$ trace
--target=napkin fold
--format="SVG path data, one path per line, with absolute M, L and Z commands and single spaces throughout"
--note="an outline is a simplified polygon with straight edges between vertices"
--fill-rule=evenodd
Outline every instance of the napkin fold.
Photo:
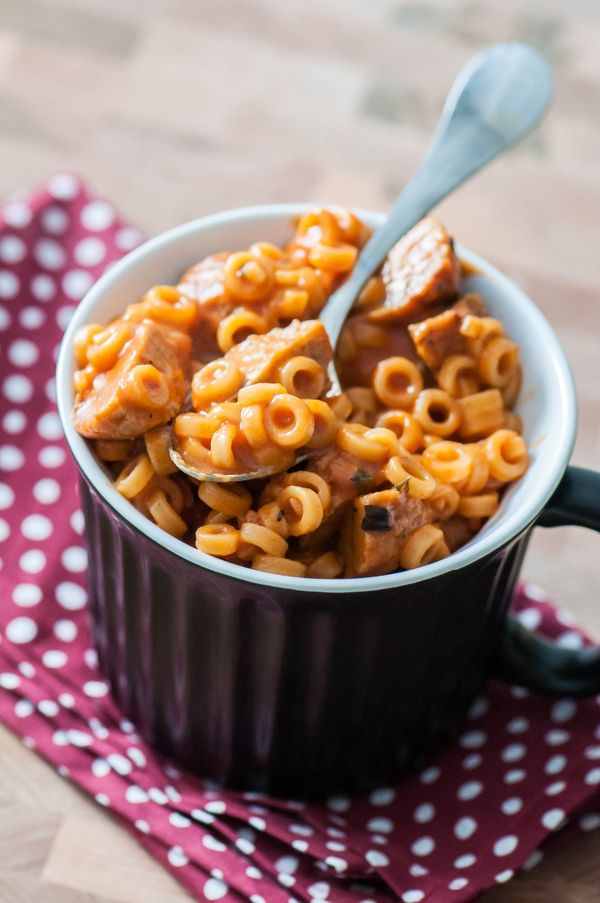
M 553 700 L 492 680 L 472 708 L 461 735 L 437 753 L 425 768 L 362 797 L 335 796 L 319 805 L 226 790 L 186 773 L 151 749 L 117 709 L 98 670 L 88 626 L 83 518 L 78 505 L 75 467 L 67 452 L 55 406 L 54 362 L 61 335 L 78 301 L 104 269 L 141 241 L 140 232 L 124 223 L 110 203 L 94 196 L 73 174 L 58 174 L 32 196 L 11 198 L 0 214 L 0 719 L 60 772 L 111 811 L 198 899 L 276 903 L 294 901 L 441 903 L 471 900 L 487 887 L 508 881 L 518 869 L 535 865 L 552 837 L 554 843 L 576 831 L 600 827 L 600 700 Z M 522 585 L 514 604 L 521 620 L 564 645 L 577 646 L 588 642 L 566 614 L 555 610 L 536 586 Z

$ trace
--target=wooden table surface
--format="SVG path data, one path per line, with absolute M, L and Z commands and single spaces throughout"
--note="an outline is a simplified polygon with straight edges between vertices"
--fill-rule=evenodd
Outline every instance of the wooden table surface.
M 386 209 L 422 154 L 449 84 L 464 61 L 479 48 L 495 40 L 521 39 L 539 46 L 554 66 L 558 86 L 554 108 L 544 125 L 518 149 L 472 181 L 442 207 L 440 215 L 459 241 L 479 251 L 515 278 L 528 290 L 556 328 L 572 363 L 579 392 L 581 423 L 574 461 L 596 467 L 600 457 L 600 297 L 600 4 L 593 0 L 368 0 L 110 0 L 0 0 L 0 197 L 41 182 L 50 173 L 70 168 L 83 174 L 95 189 L 117 202 L 123 214 L 150 234 L 200 214 L 249 203 L 307 199 Z M 191 899 L 108 815 L 67 783 L 8 732 L 0 729 L 0 899 L 5 903 L 177 903 Z M 600 550 L 597 538 L 576 528 L 536 533 L 524 570 L 600 637 Z M 600 900 L 600 831 L 581 838 L 531 871 L 481 897 L 489 903 L 589 903 Z

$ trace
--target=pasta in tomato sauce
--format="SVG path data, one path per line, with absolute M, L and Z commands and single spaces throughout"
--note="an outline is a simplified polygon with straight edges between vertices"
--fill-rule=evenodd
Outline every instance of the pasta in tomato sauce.
M 342 394 L 333 394 L 327 368 L 334 355 L 318 315 L 326 300 L 348 276 L 370 229 L 346 208 L 320 208 L 301 215 L 289 243 L 281 247 L 258 239 L 247 249 L 219 252 L 191 266 L 176 285 L 156 285 L 109 324 L 88 324 L 76 335 L 73 420 L 79 432 L 94 442 L 97 456 L 113 474 L 115 488 L 158 527 L 212 556 L 269 573 L 321 579 L 375 575 L 422 566 L 447 556 L 476 533 L 499 508 L 504 487 L 523 476 L 530 460 L 514 406 L 521 384 L 519 349 L 478 296 L 461 293 L 461 267 L 446 229 L 430 218 L 423 221 L 393 248 L 380 271 L 367 282 L 343 328 L 334 360 L 343 385 Z M 242 473 L 268 466 L 278 469 L 276 477 L 239 483 L 197 482 L 177 470 L 169 455 L 173 445 L 188 465 L 204 472 Z

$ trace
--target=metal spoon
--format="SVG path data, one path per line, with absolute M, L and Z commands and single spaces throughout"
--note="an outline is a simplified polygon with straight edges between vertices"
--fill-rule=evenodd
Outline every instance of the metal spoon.
M 379 267 L 392 247 L 437 204 L 467 179 L 522 138 L 542 117 L 549 105 L 553 92 L 553 78 L 550 68 L 542 56 L 529 45 L 511 42 L 493 45 L 474 56 L 460 72 L 447 97 L 437 129 L 423 161 L 412 179 L 407 183 L 383 224 L 374 232 L 362 251 L 348 280 L 330 297 L 319 315 L 334 350 L 346 318 L 362 288 Z M 278 472 L 279 467 L 265 467 L 253 472 L 231 474 L 205 473 L 189 467 L 175 449 L 170 449 L 171 458 L 178 468 L 195 479 L 230 482 L 266 477 Z M 334 390 L 342 391 L 332 363 L 329 370 Z

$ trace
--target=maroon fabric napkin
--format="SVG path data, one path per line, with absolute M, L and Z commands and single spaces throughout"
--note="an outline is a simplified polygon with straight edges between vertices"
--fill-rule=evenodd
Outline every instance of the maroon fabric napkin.
M 460 737 L 446 746 L 420 771 L 362 797 L 335 796 L 319 806 L 225 790 L 188 775 L 153 751 L 119 713 L 97 668 L 87 623 L 86 556 L 82 543 L 84 525 L 77 499 L 75 469 L 63 442 L 54 400 L 54 361 L 61 334 L 77 302 L 101 272 L 140 240 L 139 232 L 123 224 L 110 204 L 96 198 L 71 174 L 56 175 L 33 197 L 10 200 L 0 214 L 0 669 L 0 719 L 52 764 L 121 819 L 139 841 L 201 900 L 246 900 L 256 903 L 386 901 L 445 903 L 466 900 L 541 859 L 540 845 L 551 835 L 600 827 L 600 701 L 552 700 L 492 681 L 474 705 Z M 569 646 L 581 645 L 586 639 L 565 614 L 555 611 L 537 587 L 523 586 L 515 603 L 522 621 Z

